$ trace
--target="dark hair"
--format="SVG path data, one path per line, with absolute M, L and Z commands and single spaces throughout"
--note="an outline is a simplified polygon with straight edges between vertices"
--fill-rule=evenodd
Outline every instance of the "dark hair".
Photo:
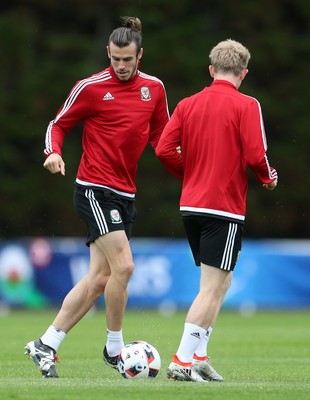
M 120 27 L 114 30 L 111 34 L 108 41 L 109 46 L 111 42 L 115 45 L 121 48 L 128 46 L 131 42 L 135 42 L 137 49 L 137 55 L 141 49 L 142 45 L 142 25 L 140 20 L 136 17 L 131 17 L 125 16 L 121 18 L 124 27 Z

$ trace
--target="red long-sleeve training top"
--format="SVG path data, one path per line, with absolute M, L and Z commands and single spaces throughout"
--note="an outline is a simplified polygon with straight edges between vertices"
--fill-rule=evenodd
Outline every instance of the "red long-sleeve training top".
M 65 137 L 79 121 L 83 122 L 83 135 L 82 142 L 83 152 L 78 169 L 76 181 L 79 185 L 90 186 L 107 187 L 115 190 L 126 197 L 133 197 L 136 191 L 135 180 L 138 160 L 149 141 L 155 150 L 164 127 L 169 119 L 169 114 L 164 84 L 157 78 L 138 71 L 136 75 L 128 81 L 124 82 L 120 81 L 115 74 L 111 66 L 103 71 L 88 78 L 77 82 L 56 115 L 55 119 L 51 121 L 46 132 L 44 152 L 46 156 L 55 153 L 62 155 L 62 146 Z
M 277 179 L 277 171 L 269 165 L 266 153 L 267 146 L 261 109 L 258 101 L 254 98 L 240 93 L 232 83 L 224 80 L 215 80 L 212 84 L 193 96 L 183 99 L 177 106 L 170 120 L 166 126 L 156 149 L 156 154 L 165 166 L 176 176 L 183 179 L 182 191 L 180 201 L 180 210 L 184 216 L 186 213 L 208 215 L 240 222 L 244 221 L 246 212 L 247 175 L 246 166 L 251 168 L 259 181 L 263 184 L 267 184 Z M 180 144 L 182 149 L 182 156 L 177 155 L 176 148 Z

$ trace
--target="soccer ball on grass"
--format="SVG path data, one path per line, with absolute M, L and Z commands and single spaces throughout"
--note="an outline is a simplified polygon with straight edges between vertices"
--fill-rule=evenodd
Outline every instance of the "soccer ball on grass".
M 160 356 L 158 352 L 153 346 L 148 343 L 144 341 L 134 341 L 127 344 L 122 350 L 119 356 L 118 361 L 118 367 L 119 371 L 123 377 L 128 379 L 149 378 L 155 378 L 160 370 L 161 365 L 161 361 Z

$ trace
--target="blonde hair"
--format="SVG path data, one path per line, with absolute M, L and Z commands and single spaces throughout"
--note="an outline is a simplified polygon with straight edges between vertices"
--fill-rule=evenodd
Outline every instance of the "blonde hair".
M 108 42 L 109 46 L 111 42 L 120 48 L 128 46 L 132 42 L 136 43 L 137 50 L 137 55 L 142 47 L 142 24 L 139 18 L 125 16 L 121 18 L 123 26 L 116 29 L 112 32 L 110 36 Z
M 247 68 L 249 61 L 251 57 L 249 50 L 244 46 L 240 43 L 232 39 L 228 39 L 220 42 L 211 50 L 209 57 L 215 72 L 232 73 L 236 76 L 240 75 L 242 71 Z

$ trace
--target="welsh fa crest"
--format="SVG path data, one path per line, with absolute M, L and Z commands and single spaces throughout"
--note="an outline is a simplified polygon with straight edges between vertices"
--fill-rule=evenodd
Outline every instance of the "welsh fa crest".
M 149 87 L 145 86 L 144 86 L 140 88 L 141 98 L 142 99 L 140 100 L 147 101 L 151 100 L 151 95 Z
M 118 210 L 114 209 L 112 210 L 110 210 L 110 215 L 112 224 L 113 223 L 120 223 L 122 222 L 121 217 Z

